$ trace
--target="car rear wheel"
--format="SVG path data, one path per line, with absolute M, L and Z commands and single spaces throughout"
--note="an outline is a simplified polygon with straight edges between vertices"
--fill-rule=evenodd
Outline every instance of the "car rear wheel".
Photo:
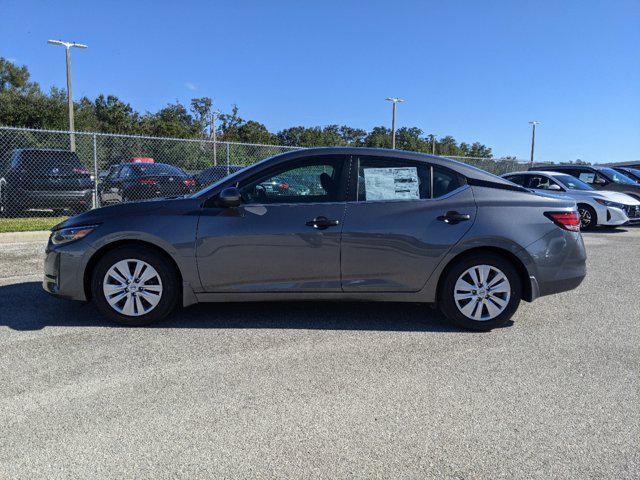
M 519 275 L 511 262 L 499 255 L 489 253 L 470 255 L 456 262 L 445 274 L 439 297 L 439 305 L 443 314 L 456 325 L 466 329 L 486 331 L 506 324 L 518 308 L 521 298 L 522 287 Z
M 594 229 L 597 225 L 597 215 L 594 209 L 588 205 L 582 204 L 578 204 L 578 211 L 580 218 L 580 228 L 583 230 L 590 230 Z
M 110 319 L 120 324 L 130 326 L 142 326 L 155 322 L 169 315 L 178 303 L 179 289 L 177 273 L 173 265 L 160 254 L 142 247 L 132 246 L 117 249 L 107 253 L 98 262 L 94 270 L 91 283 L 93 299 L 99 311 Z

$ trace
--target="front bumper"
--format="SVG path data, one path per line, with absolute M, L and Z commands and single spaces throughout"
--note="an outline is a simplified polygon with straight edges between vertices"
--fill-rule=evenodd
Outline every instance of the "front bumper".
M 85 263 L 84 260 L 87 247 L 81 240 L 67 245 L 56 246 L 49 241 L 45 252 L 43 288 L 47 293 L 64 298 L 83 301 L 87 300 L 85 289 L 84 280 Z
M 623 225 L 629 222 L 630 220 L 626 213 L 621 209 L 613 207 L 602 207 L 605 211 L 604 215 L 602 215 L 603 219 L 599 221 L 599 225 L 608 226 L 618 226 Z

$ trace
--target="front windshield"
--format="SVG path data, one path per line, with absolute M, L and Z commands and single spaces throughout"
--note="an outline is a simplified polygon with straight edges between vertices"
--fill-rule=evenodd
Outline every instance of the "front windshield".
M 626 168 L 626 171 L 631 175 L 639 180 L 640 180 L 640 169 L 632 168 Z
M 567 189 L 580 190 L 586 191 L 595 190 L 591 186 L 584 182 L 570 175 L 566 174 L 554 174 L 553 178 L 563 184 Z
M 603 168 L 598 170 L 607 176 L 615 183 L 637 185 L 635 181 L 623 174 L 613 169 L 609 168 Z

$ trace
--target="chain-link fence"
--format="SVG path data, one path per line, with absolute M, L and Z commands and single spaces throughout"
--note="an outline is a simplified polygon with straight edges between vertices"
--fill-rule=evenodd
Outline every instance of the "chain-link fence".
M 33 211 L 44 211 L 62 214 L 81 212 L 88 209 L 115 203 L 187 194 L 196 191 L 264 158 L 295 149 L 295 147 L 227 142 L 216 142 L 206 139 L 179 139 L 78 132 L 53 131 L 5 127 L 0 127 L 0 211 L 4 216 L 17 217 Z M 69 149 L 73 138 L 75 151 Z
M 180 139 L 95 133 L 40 130 L 0 126 L 0 215 L 16 217 L 39 212 L 64 215 L 115 203 L 187 194 L 196 191 L 264 158 L 298 148 L 271 145 L 217 142 L 207 139 Z M 526 168 L 526 162 L 512 158 L 498 159 L 463 157 L 450 157 L 499 175 Z M 75 151 L 71 150 L 71 143 L 75 143 Z

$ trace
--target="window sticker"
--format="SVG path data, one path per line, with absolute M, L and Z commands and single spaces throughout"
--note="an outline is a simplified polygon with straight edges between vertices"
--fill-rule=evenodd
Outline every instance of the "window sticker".
M 394 167 L 390 168 L 364 168 L 365 190 L 365 200 L 369 201 L 376 200 L 411 200 L 420 198 L 419 191 L 419 180 L 417 171 L 417 167 Z
M 586 183 L 593 183 L 595 178 L 595 173 L 580 173 L 579 175 L 579 179 Z

